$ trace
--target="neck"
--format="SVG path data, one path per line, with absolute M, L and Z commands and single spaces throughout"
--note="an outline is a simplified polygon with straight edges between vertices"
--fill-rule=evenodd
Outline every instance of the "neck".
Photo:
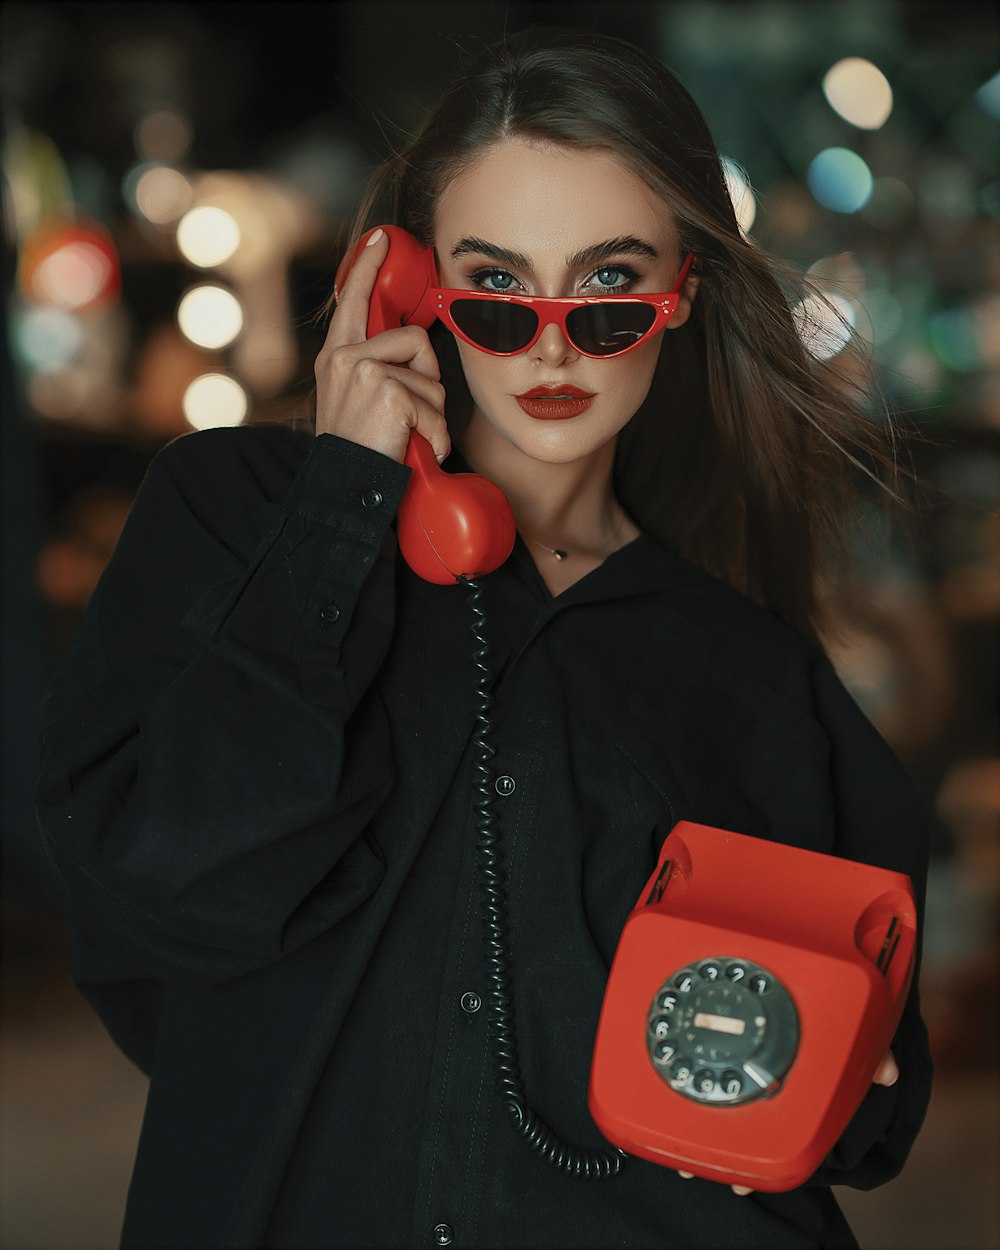
M 614 496 L 613 478 L 616 438 L 586 456 L 563 463 L 546 462 L 524 454 L 475 411 L 463 435 L 459 450 L 472 470 L 493 480 L 510 500 L 519 532 L 551 548 L 560 548 L 569 552 L 607 555 L 640 533 Z

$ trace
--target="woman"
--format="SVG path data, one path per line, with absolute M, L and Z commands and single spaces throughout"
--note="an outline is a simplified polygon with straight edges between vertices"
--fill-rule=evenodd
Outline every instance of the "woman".
M 678 308 L 662 329 L 606 360 L 585 353 L 554 321 L 519 353 L 494 356 L 439 325 L 365 335 L 370 295 L 388 243 L 376 233 L 348 277 L 317 364 L 315 427 L 215 429 L 176 440 L 155 459 L 75 645 L 47 696 L 39 818 L 72 905 L 77 981 L 123 1048 L 152 1078 L 123 1236 L 125 1246 L 853 1246 L 829 1185 L 876 1186 L 899 1172 L 927 1107 L 930 1067 L 916 988 L 877 1081 L 832 1154 L 806 1185 L 787 1194 L 749 1194 L 634 1159 L 599 1184 L 560 1171 L 518 1137 L 494 1085 L 476 862 L 476 672 L 464 591 L 419 580 L 398 557 L 392 521 L 411 472 L 402 463 L 412 429 L 427 436 L 447 472 L 474 470 L 495 480 L 511 500 L 519 534 L 510 560 L 479 582 L 493 679 L 491 801 L 502 832 L 516 1035 L 526 1099 L 541 1119 L 581 1151 L 608 1150 L 587 1112 L 586 1087 L 597 1012 L 618 936 L 671 826 L 685 818 L 908 872 L 921 899 L 925 859 L 921 812 L 897 762 L 846 694 L 816 641 L 815 578 L 837 535 L 833 506 L 848 428 L 863 428 L 844 395 L 811 371 L 768 263 L 738 232 L 714 147 L 695 106 L 670 73 L 630 45 L 587 34 L 539 30 L 512 37 L 468 66 L 414 144 L 386 167 L 359 213 L 356 238 L 382 187 L 396 182 L 396 222 L 435 248 L 442 287 L 551 297 L 677 291 Z

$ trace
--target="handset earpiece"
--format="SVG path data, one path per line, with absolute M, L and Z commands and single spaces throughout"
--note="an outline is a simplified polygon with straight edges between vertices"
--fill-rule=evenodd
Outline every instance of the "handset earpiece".
M 438 584 L 453 584 L 463 577 L 472 579 L 495 570 L 508 558 L 515 542 L 516 526 L 510 503 L 498 486 L 487 478 L 470 473 L 448 474 L 438 466 L 431 444 L 415 430 L 411 434 L 404 462 L 414 471 L 399 506 L 397 531 L 400 550 L 409 567 L 425 580 Z M 369 302 L 368 336 L 405 324 L 416 324 L 428 329 L 437 317 L 431 292 L 438 284 L 432 248 L 423 246 L 410 234 L 397 226 L 382 226 L 389 239 L 389 252 L 381 267 Z M 365 233 L 343 273 L 344 278 L 375 228 Z

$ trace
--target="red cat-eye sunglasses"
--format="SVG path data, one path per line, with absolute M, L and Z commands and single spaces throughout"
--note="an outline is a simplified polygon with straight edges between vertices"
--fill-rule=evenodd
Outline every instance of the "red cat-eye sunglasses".
M 573 348 L 584 356 L 601 359 L 620 355 L 634 349 L 665 327 L 680 305 L 680 291 L 694 258 L 689 252 L 671 292 L 618 296 L 558 298 L 513 295 L 436 287 L 428 292 L 433 310 L 446 326 L 471 346 L 492 355 L 509 356 L 531 349 L 549 323 L 558 325 Z

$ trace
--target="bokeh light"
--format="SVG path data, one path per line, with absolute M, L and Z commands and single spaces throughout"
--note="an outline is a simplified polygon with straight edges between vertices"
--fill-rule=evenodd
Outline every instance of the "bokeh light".
M 864 315 L 859 319 L 858 330 L 876 346 L 880 346 L 895 337 L 903 327 L 904 319 L 902 304 L 898 298 L 888 290 L 883 288 L 873 288 L 866 292 L 863 299 Z
M 68 172 L 62 155 L 50 136 L 44 132 L 25 129 L 9 123 L 2 151 L 3 169 L 8 185 L 13 208 L 12 217 L 19 238 L 25 239 L 48 218 L 63 215 L 73 198 Z
M 136 151 L 151 161 L 170 164 L 179 162 L 189 152 L 193 139 L 193 131 L 190 120 L 180 111 L 170 108 L 160 108 L 147 113 L 136 126 L 134 137 Z
M 32 369 L 50 369 L 65 366 L 77 359 L 83 349 L 84 335 L 80 319 L 62 307 L 27 307 L 23 313 L 13 319 L 13 343 L 20 359 Z
M 83 609 L 89 600 L 115 548 L 131 508 L 131 500 L 115 492 L 102 490 L 76 504 L 69 535 L 46 542 L 39 553 L 36 568 L 36 579 L 43 597 L 49 602 L 67 608 Z
M 209 373 L 196 378 L 188 387 L 183 398 L 183 412 L 188 423 L 196 429 L 239 425 L 247 414 L 249 404 L 247 394 L 234 378 L 220 373 Z
M 212 285 L 202 285 L 192 289 L 182 298 L 178 310 L 178 323 L 185 336 L 198 346 L 211 349 L 221 349 L 233 342 L 243 328 L 243 312 L 240 303 L 228 289 Z
M 879 177 L 874 179 L 872 194 L 868 202 L 861 210 L 861 216 L 870 224 L 881 230 L 893 230 L 908 222 L 914 211 L 915 199 L 912 190 L 901 180 L 890 177 Z
M 921 165 L 918 183 L 918 201 L 921 215 L 933 225 L 967 221 L 974 213 L 977 195 L 976 178 L 966 163 L 953 158 L 938 149 L 926 153 Z
M 124 192 L 126 199 L 149 221 L 158 225 L 167 225 L 179 220 L 191 207 L 194 195 L 193 189 L 188 179 L 177 170 L 168 166 L 147 163 L 132 168 L 126 176 Z
M 732 158 L 722 157 L 723 171 L 738 224 L 743 234 L 747 236 L 756 219 L 757 207 L 756 199 L 745 172 Z
M 985 113 L 996 121 L 1000 122 L 1000 70 L 977 89 L 974 95 L 975 101 Z
M 39 263 L 32 280 L 32 290 L 37 300 L 71 309 L 81 309 L 95 302 L 108 285 L 113 273 L 112 261 L 104 250 L 88 240 L 76 240 L 67 243 Z
M 44 222 L 25 239 L 22 251 L 19 277 L 22 291 L 31 302 L 76 311 L 81 311 L 117 297 L 120 291 L 120 272 L 116 249 L 108 231 L 98 223 L 79 223 L 55 220 Z
M 928 334 L 931 345 L 939 360 L 950 370 L 961 373 L 970 372 L 978 368 L 982 360 L 975 316 L 972 307 L 957 307 L 939 312 L 930 318 L 928 325 Z
M 815 359 L 826 360 L 838 354 L 850 341 L 856 318 L 855 306 L 844 297 L 826 291 L 821 299 L 818 295 L 810 295 L 796 304 L 792 311 L 795 327 L 804 346 Z
M 817 201 L 830 210 L 847 214 L 859 212 L 869 201 L 873 193 L 874 181 L 871 171 L 862 157 L 852 150 L 841 147 L 832 147 L 821 152 L 812 160 L 807 173 L 807 180 L 810 190 Z
M 228 212 L 212 205 L 202 205 L 191 210 L 182 218 L 177 227 L 177 244 L 182 255 L 193 265 L 204 268 L 220 265 L 230 258 L 239 246 L 241 239 L 240 230 L 234 217 Z
M 871 62 L 861 57 L 849 57 L 838 62 L 828 71 L 823 80 L 823 91 L 830 106 L 845 120 L 861 129 L 877 130 L 885 123 L 892 111 L 893 97 L 890 85 L 884 74 Z

